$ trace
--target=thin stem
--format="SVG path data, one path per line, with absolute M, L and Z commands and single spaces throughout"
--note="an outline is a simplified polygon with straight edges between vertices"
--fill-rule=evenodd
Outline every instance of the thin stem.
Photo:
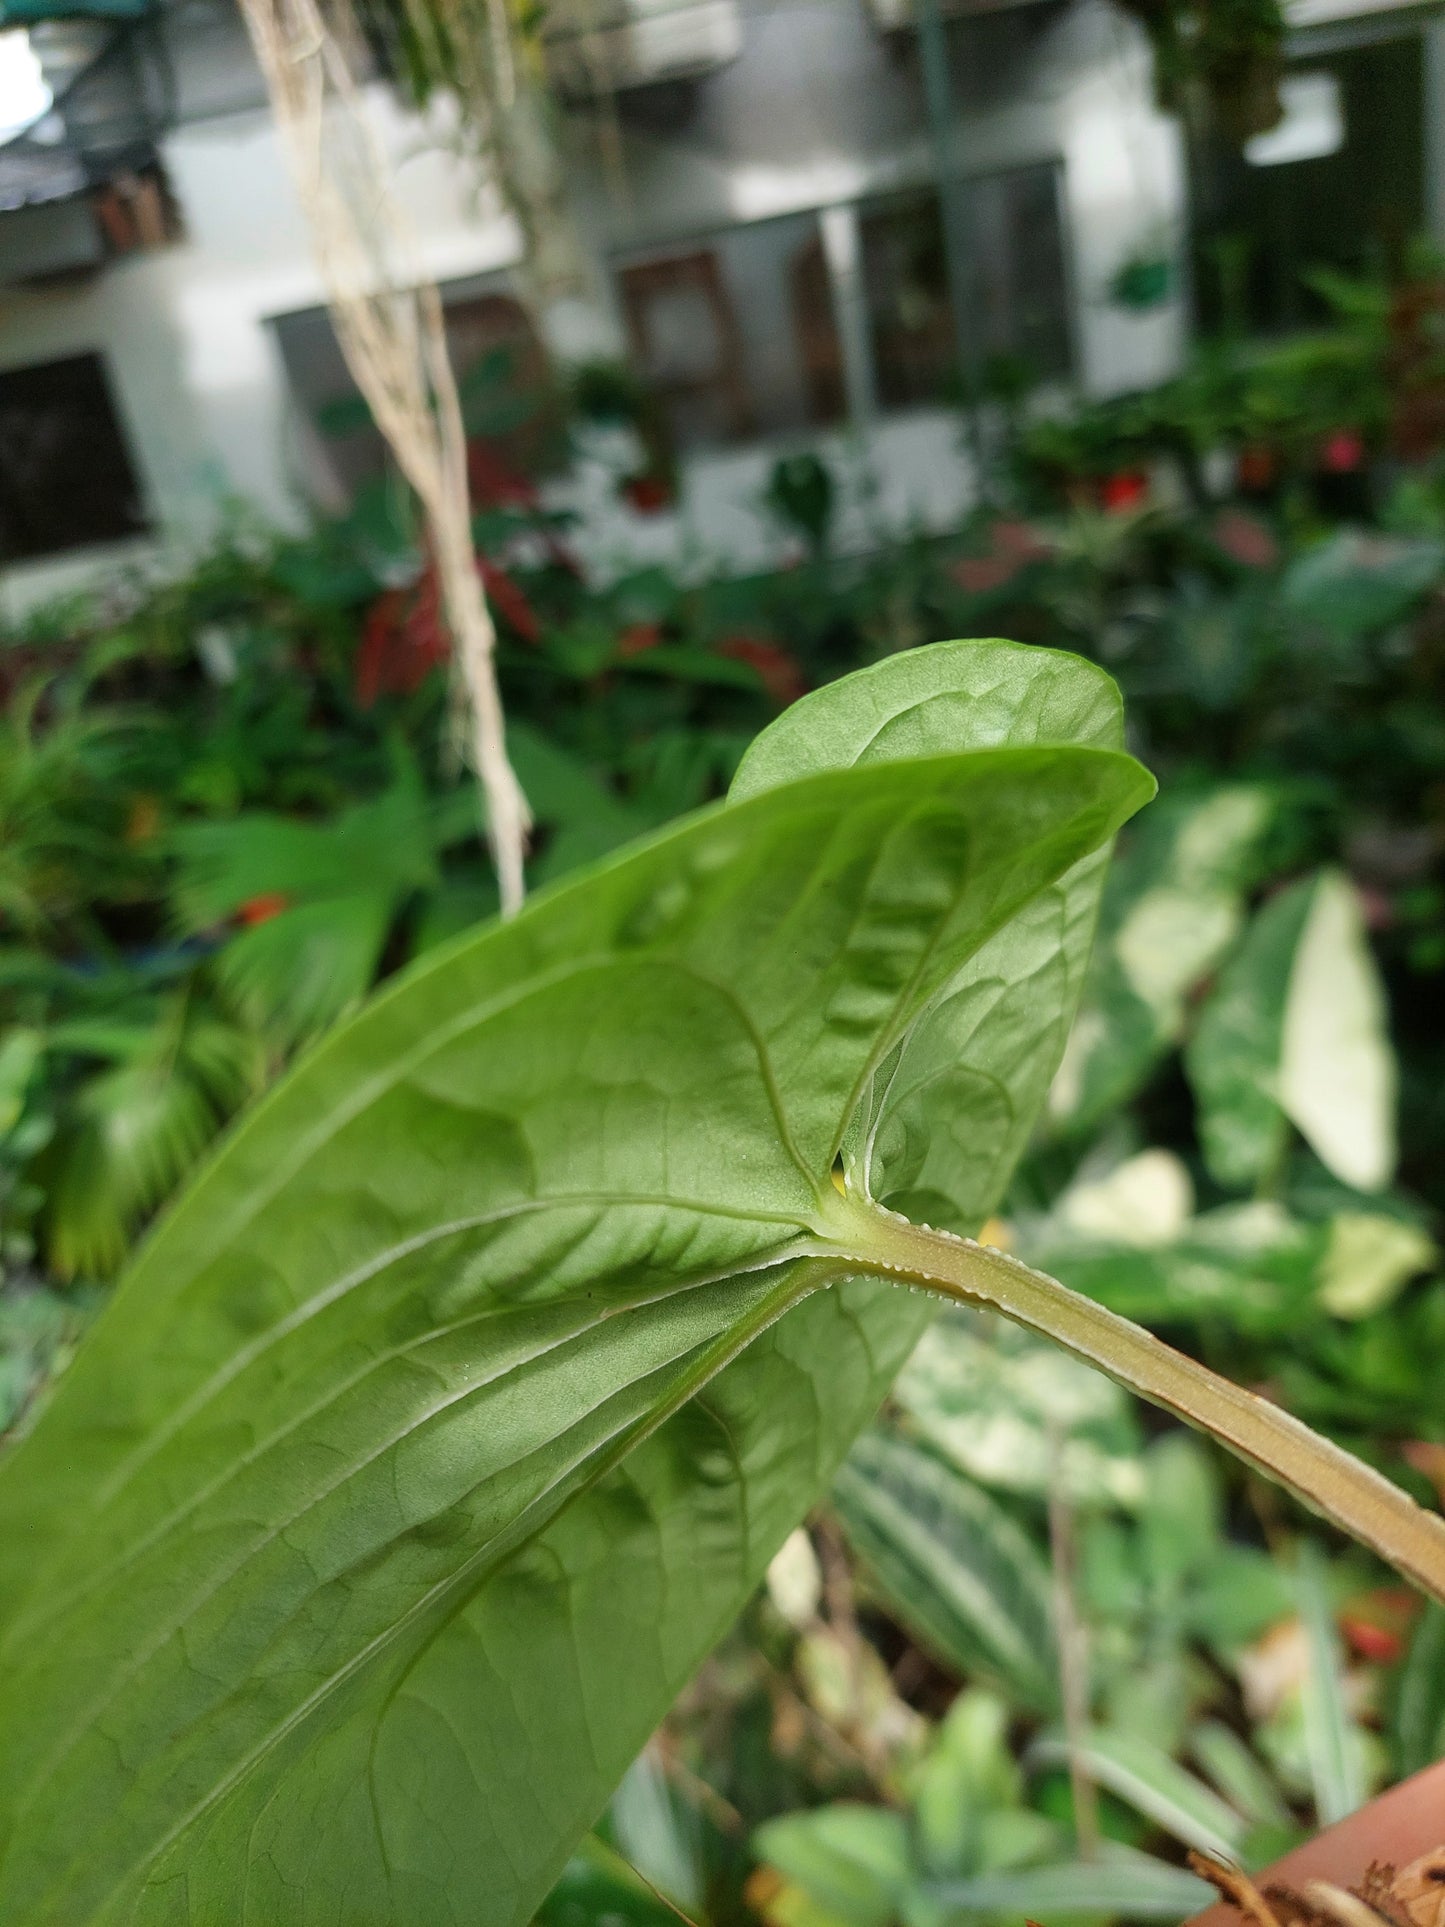
M 1048 1518 L 1052 1574 L 1052 1601 L 1075 1828 L 1080 1860 L 1088 1862 L 1098 1857 L 1099 1827 L 1097 1790 L 1085 1757 L 1089 1711 L 1088 1658 L 1085 1628 L 1077 1609 L 1075 1587 L 1077 1565 L 1073 1515 L 1065 1485 L 1063 1430 L 1053 1417 L 1048 1424 L 1050 1471 L 1048 1494 Z
M 967 1304 L 989 1308 L 1056 1342 L 1146 1399 L 1217 1439 L 1388 1562 L 1434 1598 L 1445 1601 L 1445 1517 L 1425 1510 L 1382 1475 L 1273 1404 L 1210 1371 L 1133 1323 L 1004 1253 L 963 1238 L 913 1225 L 895 1214 L 852 1198 L 839 1201 L 830 1233 L 866 1271 L 908 1282 Z
M 367 117 L 353 60 L 360 36 L 345 0 L 241 0 L 242 10 L 290 156 L 298 195 L 311 227 L 335 331 L 345 360 L 403 474 L 424 504 L 443 601 L 471 722 L 469 749 L 482 790 L 504 915 L 522 904 L 529 811 L 507 754 L 502 706 L 495 671 L 495 629 L 480 581 L 472 542 L 465 427 L 446 340 L 440 293 L 412 264 L 414 236 L 398 205 L 388 160 Z

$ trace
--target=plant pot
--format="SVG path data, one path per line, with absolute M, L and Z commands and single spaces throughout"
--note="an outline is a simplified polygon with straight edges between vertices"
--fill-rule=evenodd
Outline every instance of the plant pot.
M 1397 1786 L 1274 1864 L 1266 1873 L 1255 1876 L 1255 1885 L 1264 1890 L 1276 1884 L 1302 1891 L 1310 1881 L 1323 1880 L 1348 1891 L 1364 1883 L 1371 1866 L 1402 1869 L 1445 1846 L 1445 1760 Z M 1422 1894 L 1404 1905 L 1401 1915 L 1415 1927 L 1445 1927 L 1445 1885 L 1424 1880 Z M 1194 1917 L 1187 1927 L 1240 1927 L 1241 1913 L 1234 1905 L 1221 1903 Z

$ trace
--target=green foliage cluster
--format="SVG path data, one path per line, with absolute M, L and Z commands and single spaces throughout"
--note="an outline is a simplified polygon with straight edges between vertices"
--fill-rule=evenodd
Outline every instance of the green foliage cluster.
M 1202 507 L 1213 493 L 1206 470 L 1226 459 L 1237 463 L 1241 488 L 1280 507 L 1315 503 L 1329 513 L 1360 514 L 1364 499 L 1363 471 L 1369 459 L 1401 451 L 1414 460 L 1435 439 L 1438 388 L 1442 371 L 1438 340 L 1439 266 L 1423 252 L 1400 286 L 1320 268 L 1305 278 L 1320 324 L 1311 332 L 1272 342 L 1248 340 L 1233 330 L 1202 346 L 1182 374 L 1158 387 L 1057 414 L 1036 415 L 1019 433 L 1012 457 L 1018 479 L 1034 499 L 1045 500 L 1162 458 L 1176 465 L 1193 502 Z M 1230 249 L 1224 248 L 1218 266 L 1228 288 Z
M 880 1396 L 927 1316 L 895 1304 L 886 1203 L 927 1192 L 962 1231 L 992 1206 L 1043 1098 L 1079 987 L 1108 838 L 1153 791 L 1146 773 L 1118 748 L 1122 714 L 1108 677 L 1064 656 L 980 641 L 906 655 L 810 696 L 752 746 L 728 797 L 434 955 L 324 1041 L 250 1118 L 149 1243 L 29 1433 L 0 1466 L 5 1728 L 16 1736 L 0 1772 L 4 1912 L 14 1919 L 158 1919 L 235 1911 L 258 1920 L 360 1897 L 377 1918 L 524 1921 L 544 1898 L 573 1843 Z M 960 1139 L 961 1106 L 989 1117 L 988 1156 Z
M 240 530 L 183 581 L 39 619 L 0 652 L 10 732 L 0 764 L 0 1426 L 24 1431 L 135 1238 L 235 1110 L 310 1046 L 309 1069 L 261 1109 L 155 1244 L 15 1462 L 5 1500 L 24 1505 L 19 1467 L 51 1452 L 77 1482 L 6 1536 L 28 1573 L 19 1653 L 33 1746 L 69 1719 L 68 1754 L 8 1763 L 48 1811 L 12 1869 L 15 1918 L 52 1877 L 79 1918 L 150 1919 L 85 1884 L 168 1830 L 318 1665 L 386 1632 L 409 1587 L 441 1586 L 503 1515 L 548 1522 L 486 1585 L 428 1656 L 471 1645 L 464 1706 L 450 1657 L 420 1659 L 386 1732 L 383 1807 L 397 1918 L 669 1919 L 655 1888 L 715 1926 L 842 1927 L 1068 1916 L 1079 1824 L 1063 1765 L 1051 1492 L 1076 1542 L 1073 1611 L 1088 1625 L 1088 1758 L 1106 1843 L 1089 1876 L 1092 1918 L 1179 1918 L 1184 1845 L 1225 1846 L 1254 1864 L 1379 1781 L 1445 1750 L 1441 1614 L 1414 1614 L 1365 1554 L 1315 1555 L 1260 1486 L 1176 1433 L 1149 1430 L 1097 1375 L 962 1311 L 935 1322 L 876 1423 L 843 1455 L 927 1320 L 922 1302 L 856 1283 L 775 1315 L 777 1274 L 737 1268 L 748 1236 L 815 1235 L 841 1109 L 811 1139 L 778 1089 L 816 1200 L 764 1199 L 769 1118 L 735 1065 L 689 1057 L 640 977 L 613 1064 L 590 995 L 556 1001 L 515 1035 L 517 1104 L 558 1104 L 543 1124 L 469 1112 L 438 1067 L 408 1069 L 383 1133 L 395 1168 L 359 1191 L 360 1121 L 293 1209 L 260 1218 L 245 1292 L 206 1240 L 290 1159 L 359 1039 L 386 1055 L 499 985 L 588 953 L 600 925 L 627 972 L 726 953 L 731 821 L 752 810 L 786 930 L 822 912 L 800 879 L 826 838 L 770 786 L 842 782 L 861 837 L 900 836 L 919 781 L 856 770 L 796 694 L 870 662 L 906 686 L 934 635 L 1003 633 L 1092 655 L 1126 691 L 1133 747 L 1164 777 L 1164 797 L 1125 835 L 1107 887 L 1072 1046 L 1055 1078 L 1052 1033 L 1010 1060 L 1011 1126 L 972 1088 L 898 1078 L 872 1141 L 892 1204 L 929 1223 L 973 1230 L 987 1210 L 1024 1257 L 1281 1400 L 1427 1498 L 1445 1460 L 1434 1365 L 1445 1343 L 1437 1244 L 1444 1164 L 1445 775 L 1442 490 L 1428 468 L 1372 489 L 1365 523 L 1336 527 L 1311 493 L 983 515 L 957 538 L 850 556 L 830 540 L 831 499 L 801 467 L 780 478 L 771 509 L 807 543 L 799 565 L 771 578 L 581 577 L 558 519 L 519 499 L 481 514 L 516 760 L 540 821 L 533 880 L 560 885 L 515 932 L 459 939 L 494 907 L 471 782 L 455 763 L 425 558 L 385 493 L 300 542 Z M 697 1087 L 731 1110 L 724 1154 L 709 1133 L 608 1229 L 448 1231 L 457 1249 L 370 1274 L 370 1259 L 482 1182 L 454 1161 L 485 1130 L 488 1170 L 524 1190 L 578 1174 L 539 1172 L 536 1143 L 595 1148 L 539 1067 L 555 1059 L 608 1089 L 609 1142 L 634 1146 Z M 344 1788 L 387 1668 L 357 1665 L 350 1727 L 305 1724 L 174 1854 L 224 1886 L 267 1774 L 308 1795 L 267 1818 L 270 1865 L 304 1852 L 347 1920 L 379 1878 Z M 203 1636 L 230 1701 L 193 1706 L 193 1751 L 118 1790 L 112 1748 L 146 1753 L 149 1710 L 187 1686 L 164 1645 L 127 1676 L 150 1594 L 220 1586 Z M 509 1378 L 479 1389 L 465 1330 L 490 1265 L 512 1281 L 487 1343 L 536 1359 L 515 1402 L 536 1441 L 472 1502 L 446 1485 L 468 1411 L 501 1413 Z M 180 1414 L 132 1499 L 87 1526 L 86 1403 L 104 1377 L 141 1435 Z M 836 1464 L 832 1495 L 566 1868 L 564 1852 Z M 711 1283 L 644 1319 L 611 1317 L 614 1363 L 569 1348 L 596 1263 L 629 1308 L 685 1249 Z M 290 1439 L 281 1492 L 261 1451 L 247 1493 L 185 1496 L 232 1448 L 184 1405 L 210 1381 L 224 1422 Z M 265 1319 L 355 1273 L 362 1288 L 261 1386 L 254 1279 L 268 1278 Z M 302 1398 L 346 1400 L 377 1481 L 310 1504 L 328 1483 Z M 305 1506 L 311 1537 L 227 1576 L 252 1505 Z M 377 1589 L 307 1589 L 368 1519 Z M 683 1227 L 671 1188 L 696 1181 L 691 1203 L 745 1194 L 753 1230 Z M 966 1000 L 915 1051 L 920 1069 L 979 1035 Z M 748 1544 L 729 1505 L 752 1466 L 787 1460 L 797 1478 L 750 1488 Z M 509 1901 L 486 1842 L 539 1842 Z M 967 724 L 1009 741 L 1008 679 Z M 457 1396 L 456 1419 L 403 1452 L 417 1413 Z M 355 1028 L 334 1026 L 403 965 L 417 968 Z M 574 891 L 564 879 L 640 836 L 655 839 Z M 696 1009 L 688 1029 L 725 1055 L 732 1019 Z M 215 1508 L 213 1542 L 170 1532 L 192 1502 Z M 735 803 L 671 832 L 673 819 L 722 798 L 742 762 Z M 346 1377 L 385 1355 L 375 1406 Z M 1080 716 L 1055 708 L 1042 743 L 1078 737 Z M 554 1563 L 578 1577 L 564 1609 L 546 1578 Z M 493 1833 L 475 1825 L 474 1789 L 491 1788 Z M 116 1723 L 79 1736 L 102 1694 Z M 260 1873 L 255 1918 L 281 1917 Z

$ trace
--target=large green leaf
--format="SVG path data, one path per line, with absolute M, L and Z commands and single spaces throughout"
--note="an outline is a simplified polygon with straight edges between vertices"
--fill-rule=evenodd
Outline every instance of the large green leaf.
M 1000 1198 L 1062 1055 L 1090 954 L 1107 852 L 1101 847 L 1053 888 L 1041 889 L 963 972 L 942 980 L 932 1002 L 876 1063 L 850 1119 L 844 1146 L 850 1180 L 890 1208 L 949 1230 L 972 1231 L 986 1205 Z M 1060 653 L 992 641 L 945 645 L 896 658 L 849 680 L 845 701 L 836 686 L 798 702 L 756 740 L 739 769 L 731 793 L 741 798 L 811 770 L 941 754 L 962 739 L 981 745 L 1057 741 L 1119 747 L 1124 737 L 1118 690 L 1098 671 L 1082 678 L 1076 660 Z
M 1118 705 L 1099 671 L 1010 645 L 950 645 L 880 667 L 801 703 L 741 773 L 739 801 L 701 813 L 424 963 L 323 1044 L 252 1116 L 154 1236 L 28 1438 L 0 1469 L 0 1917 L 15 1927 L 234 1922 L 296 1927 L 524 1922 L 649 1730 L 837 1463 L 924 1325 L 926 1310 L 857 1271 L 832 1173 L 846 1140 L 852 1183 L 884 1197 L 925 1192 L 967 1229 L 988 1211 L 1051 1078 L 1090 936 L 1101 846 L 1150 788 L 1138 765 L 1109 747 L 972 747 L 970 688 L 986 690 L 987 741 L 1038 737 L 1071 677 L 1091 741 L 1118 737 Z M 946 1154 L 921 1143 L 943 1119 Z
M 1394 1167 L 1394 1062 L 1385 1028 L 1385 1002 L 1353 890 L 1341 876 L 1325 871 L 1282 892 L 1259 912 L 1203 1010 L 1187 1053 L 1187 1069 L 1199 1101 L 1202 1146 L 1211 1169 L 1223 1183 L 1247 1186 L 1273 1173 L 1284 1150 L 1292 1120 L 1334 1174 L 1361 1189 L 1378 1189 L 1388 1181 Z
M 1141 1438 L 1132 1402 L 1116 1383 L 1021 1329 L 961 1309 L 938 1318 L 918 1346 L 895 1386 L 894 1395 L 912 1429 L 966 1478 L 1001 1490 L 1043 1499 L 1057 1480 L 1075 1505 L 1136 1506 L 1142 1494 Z
M 1100 932 L 1079 1019 L 1050 1101 L 1050 1114 L 1061 1127 L 1076 1129 L 1095 1123 L 1141 1088 L 1166 1050 L 1184 1034 L 1188 996 L 1216 965 L 1235 939 L 1243 916 L 1243 894 L 1256 876 L 1262 843 L 1276 811 L 1273 793 L 1259 784 L 1226 784 L 1199 795 L 1180 794 L 1161 802 L 1134 834 L 1108 879 Z
M 1076 1755 L 1093 1780 L 1183 1843 L 1226 1860 L 1237 1858 L 1244 1831 L 1243 1821 L 1227 1802 L 1162 1750 L 1139 1735 L 1104 1729 L 1085 1733 Z M 1063 1735 L 1050 1735 L 1034 1743 L 1030 1757 L 1043 1764 L 1063 1764 L 1070 1758 L 1071 1749 Z

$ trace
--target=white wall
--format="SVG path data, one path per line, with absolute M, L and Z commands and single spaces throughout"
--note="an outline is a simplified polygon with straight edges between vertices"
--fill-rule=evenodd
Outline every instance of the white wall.
M 117 262 L 81 285 L 9 290 L 0 309 L 0 368 L 92 349 L 104 351 L 165 557 L 206 534 L 231 499 L 241 498 L 268 520 L 296 522 L 317 466 L 291 402 L 267 318 L 325 298 L 274 129 L 264 112 L 240 111 L 181 128 L 166 143 L 165 160 L 188 230 L 182 246 Z M 910 69 L 868 23 L 862 0 L 747 0 L 743 55 L 701 89 L 700 109 L 678 134 L 646 133 L 628 117 L 623 195 L 606 181 L 595 150 L 580 139 L 573 170 L 579 218 L 601 266 L 609 253 L 767 215 L 840 203 L 866 191 L 929 177 L 930 159 Z M 1185 318 L 1177 302 L 1135 319 L 1102 300 L 1110 275 L 1150 228 L 1178 240 L 1183 173 L 1176 131 L 1152 111 L 1139 38 L 1103 0 L 1078 0 L 1062 14 L 1023 8 L 995 29 L 998 56 L 959 76 L 965 165 L 983 169 L 1063 157 L 1081 378 L 1094 393 L 1143 384 L 1171 373 L 1182 351 Z M 370 100 L 414 227 L 418 266 L 441 280 L 503 267 L 517 255 L 516 232 L 442 143 L 378 89 Z M 579 477 L 573 491 L 592 516 L 585 547 L 598 561 L 708 537 L 750 564 L 766 559 L 771 538 L 753 506 L 771 453 L 749 451 L 694 463 L 683 515 L 644 522 L 620 509 L 595 477 Z M 877 484 L 873 514 L 946 526 L 967 499 L 968 480 L 953 419 L 926 413 L 874 425 L 865 457 Z M 0 577 L 0 593 L 12 609 L 114 566 L 114 552 L 13 568 Z M 582 319 L 593 342 L 619 339 L 615 316 L 601 310 Z
M 1093 0 L 1065 15 L 1049 48 L 1040 91 L 1052 100 L 1059 150 L 1064 160 L 1065 199 L 1073 242 L 1079 349 L 1084 384 L 1091 394 L 1104 395 L 1151 386 L 1177 372 L 1187 341 L 1187 312 L 1179 297 L 1144 313 L 1131 313 L 1109 303 L 1106 293 L 1112 276 L 1140 245 L 1155 241 L 1180 264 L 1184 248 L 1186 179 L 1184 149 L 1177 124 L 1153 111 L 1151 63 L 1145 44 L 1103 0 Z

